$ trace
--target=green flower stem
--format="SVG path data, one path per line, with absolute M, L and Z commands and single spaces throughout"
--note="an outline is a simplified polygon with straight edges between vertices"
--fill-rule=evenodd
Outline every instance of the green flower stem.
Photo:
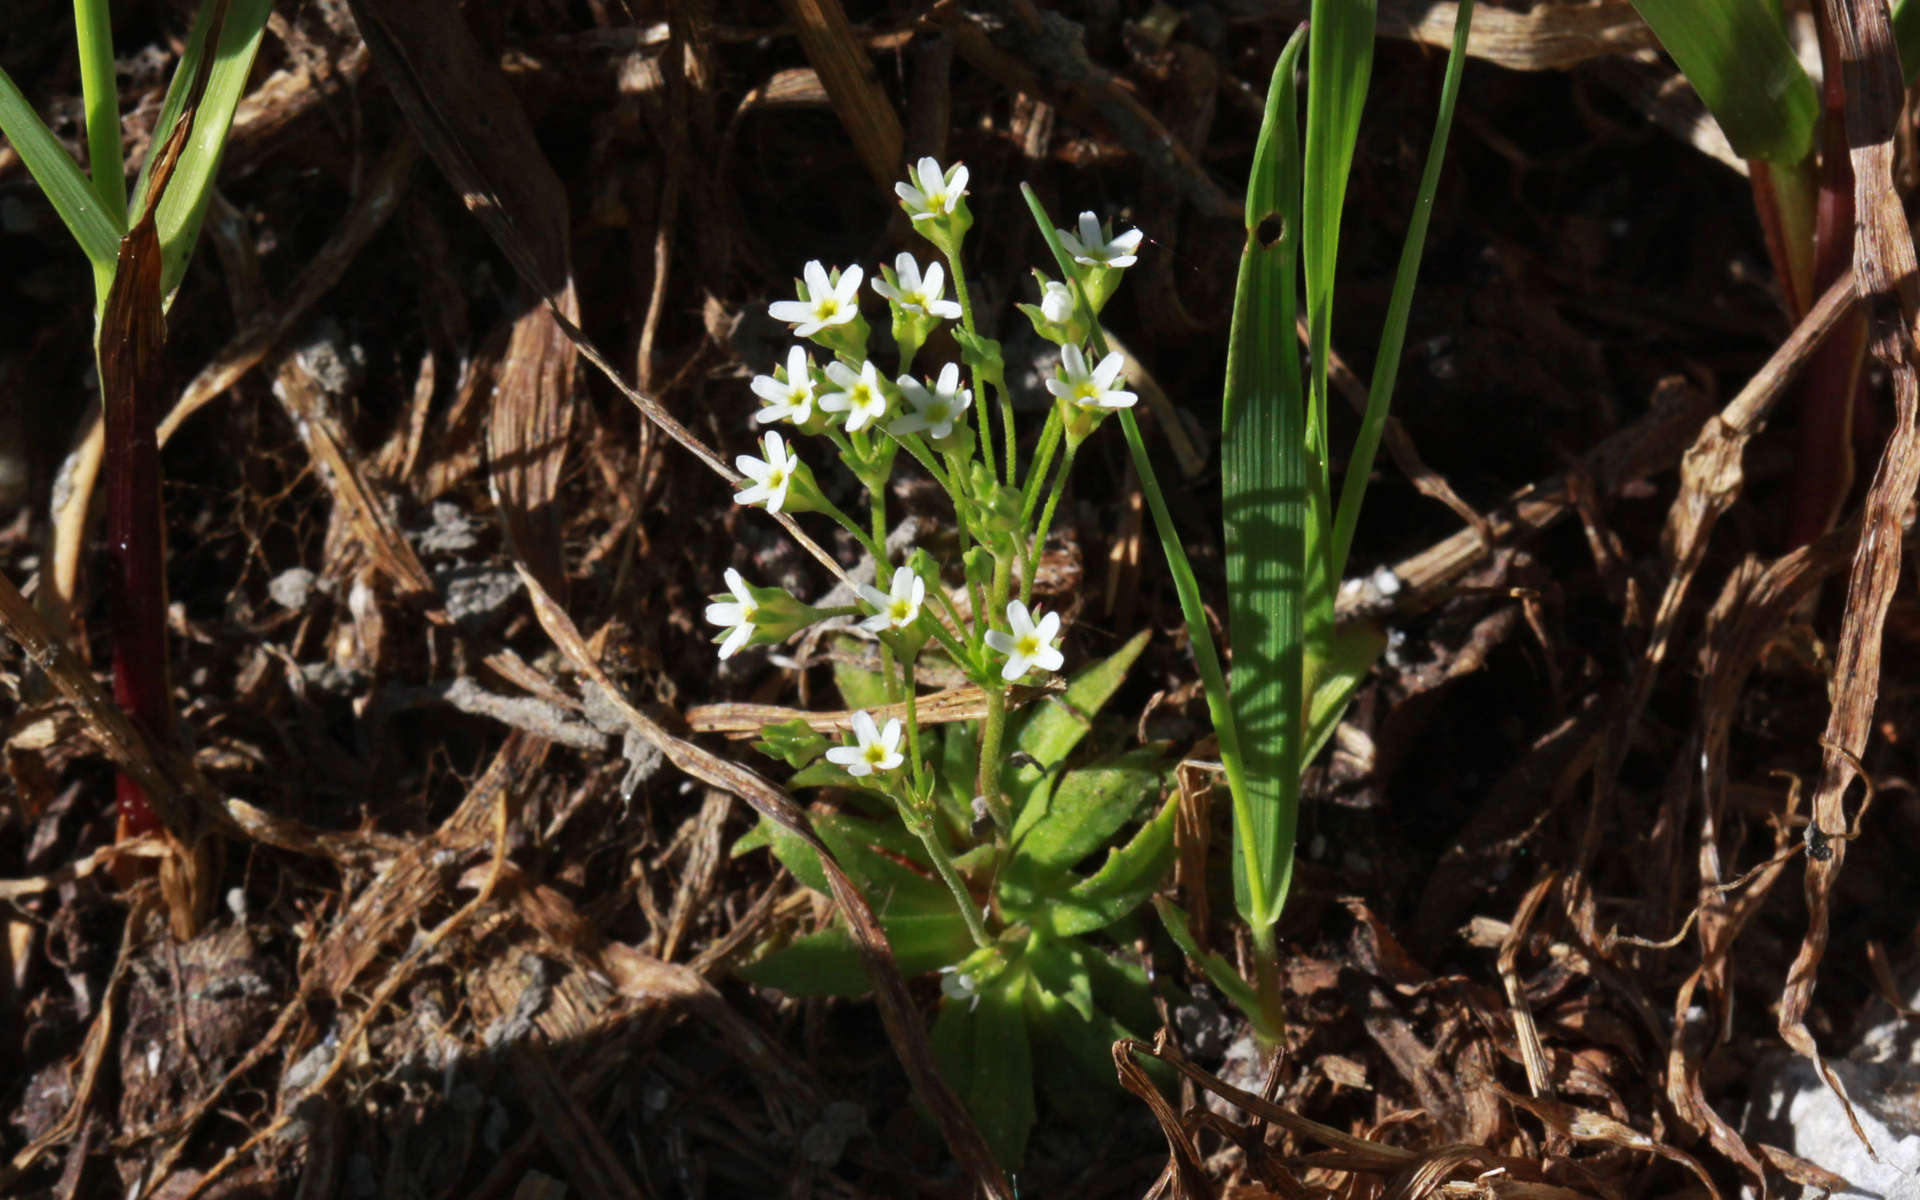
M 979 442 L 983 459 L 990 475 L 998 476 L 985 400 L 986 386 L 978 374 L 970 370 L 976 401 L 975 410 Z M 975 319 L 966 278 L 957 254 L 943 251 L 953 277 L 956 299 L 962 310 L 962 326 L 970 334 L 976 334 Z M 1011 446 L 1011 426 L 1008 427 L 1008 439 Z
M 1057 404 L 1050 411 L 1035 452 L 1035 458 L 1023 487 L 1021 518 L 1023 525 L 1031 520 L 1045 478 L 1064 431 L 1064 423 Z
M 924 440 L 917 435 L 913 435 L 903 438 L 888 432 L 887 436 L 909 453 L 953 499 L 957 508 L 963 502 L 963 498 L 956 490 L 951 478 L 938 467 L 924 445 Z
M 822 497 L 818 511 L 828 516 L 854 537 L 864 549 L 874 556 L 877 563 L 885 557 L 879 548 L 884 546 L 884 541 L 877 546 L 871 539 L 869 534 L 829 500 Z
M 929 820 L 909 820 L 908 825 L 919 838 L 926 849 L 929 859 L 953 895 L 976 946 L 983 947 L 990 945 L 993 939 L 987 930 L 978 906 L 953 864 L 951 857 L 942 843 L 935 823 Z
M 108 219 L 123 229 L 127 223 L 127 200 L 115 69 L 113 56 L 109 5 L 106 0 L 74 0 L 75 28 L 80 67 L 91 180 Z
M 1056 473 L 1037 527 L 1029 546 L 1020 586 L 1020 598 L 1023 605 L 1029 605 L 1037 567 L 1066 480 L 1074 463 L 1079 444 L 1078 439 L 1068 439 L 1065 454 Z
M 998 833 L 1003 839 L 1012 829 L 1012 818 L 1000 786 L 1000 761 L 1007 716 L 1007 688 L 1003 686 L 986 688 L 986 714 L 983 725 L 977 789 L 994 821 Z M 988 611 L 976 614 L 976 628 L 984 630 L 993 613 L 1004 611 L 1010 587 L 1010 563 L 1008 555 L 996 555 Z
M 937 616 L 928 613 L 928 625 L 933 635 L 954 659 L 955 663 L 970 672 L 976 660 L 974 653 L 961 643 Z M 957 613 L 945 596 L 944 589 L 936 586 L 930 591 L 938 595 L 953 618 L 956 629 L 964 629 L 964 623 L 960 621 Z

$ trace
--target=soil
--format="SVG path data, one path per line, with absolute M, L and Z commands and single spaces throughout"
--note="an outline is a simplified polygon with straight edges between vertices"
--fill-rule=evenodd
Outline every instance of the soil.
M 161 452 L 175 742 L 227 806 L 186 853 L 200 910 L 183 930 L 179 885 L 115 842 L 114 767 L 91 720 L 0 639 L 1 784 L 0 1194 L 26 1196 L 968 1196 L 974 1185 L 923 1113 L 870 1000 L 800 1000 L 746 985 L 735 967 L 833 916 L 764 853 L 728 854 L 757 818 L 740 796 L 630 733 L 541 618 L 527 579 L 555 592 L 609 683 L 682 744 L 778 779 L 780 766 L 700 724 L 700 707 L 735 702 L 838 708 L 825 659 L 754 649 L 717 664 L 702 610 L 728 567 L 814 597 L 833 579 L 544 328 L 540 305 L 353 22 L 394 5 L 316 0 L 274 14 L 203 238 L 167 321 L 168 396 L 204 394 Z M 1763 620 L 1754 574 L 1782 557 L 1796 412 L 1782 402 L 1681 598 L 1669 648 L 1638 694 L 1671 557 L 1681 453 L 1787 337 L 1748 183 L 1736 169 L 1652 125 L 1628 84 L 1658 62 L 1603 57 L 1553 71 L 1469 63 L 1393 402 L 1409 448 L 1494 535 L 1487 541 L 1383 454 L 1361 518 L 1344 607 L 1380 622 L 1390 644 L 1307 783 L 1294 892 L 1281 927 L 1289 1022 L 1271 1073 L 1250 1059 L 1245 1023 L 1149 921 L 1114 949 L 1151 969 L 1174 1055 L 1194 1065 L 1163 1119 L 1121 1090 L 1087 1120 L 1046 1107 L 1018 1183 L 1022 1195 L 1413 1195 L 1490 1170 L 1607 1197 L 1831 1178 L 1734 1132 L 1756 1062 L 1783 1047 L 1777 1009 L 1811 917 L 1801 878 L 1852 542 L 1816 543 L 1830 574 Z M 502 156 L 508 188 L 556 178 L 579 325 L 625 376 L 727 460 L 755 449 L 748 381 L 783 355 L 788 335 L 766 312 L 808 260 L 875 265 L 913 241 L 861 150 L 874 135 L 810 73 L 835 59 L 796 31 L 821 6 L 529 0 L 464 13 L 498 104 L 523 111 L 544 167 Z M 1217 419 L 1244 183 L 1268 75 L 1298 6 L 1098 1 L 1047 9 L 1083 37 L 1084 60 L 1006 33 L 1028 6 L 848 4 L 850 48 L 900 128 L 899 154 L 969 165 L 979 319 L 1022 365 L 1036 345 L 1015 310 L 1044 251 L 1017 190 L 1029 181 L 1056 218 L 1089 208 L 1149 236 L 1106 321 L 1168 401 L 1141 418 L 1210 611 L 1223 614 Z M 0 565 L 31 598 L 49 588 L 62 466 L 97 402 L 87 267 L 16 157 L 0 153 Z M 1105 427 L 1083 450 L 1036 593 L 1069 617 L 1069 670 L 1149 626 L 1155 637 L 1113 708 L 1146 735 L 1206 759 L 1208 720 L 1178 608 L 1119 430 Z M 1920 826 L 1911 788 L 1916 611 L 1909 588 L 1894 601 L 1874 736 L 1860 763 L 1875 790 L 1845 842 L 1807 1027 L 1826 1053 L 1842 1054 L 1913 962 Z M 1348 194 L 1333 342 L 1366 379 L 1433 121 L 1445 49 L 1383 37 Z M 67 6 L 15 0 L 0 62 L 77 158 L 85 142 Z M 122 112 L 138 157 L 192 20 L 184 2 L 115 6 Z M 1231 835 L 1225 794 L 1190 797 L 1204 874 L 1168 884 L 1213 948 L 1240 958 L 1224 857 Z M 81 519 L 78 604 L 55 633 L 104 681 L 112 661 L 105 534 Z M 1203 1098 L 1214 1075 L 1384 1150 L 1310 1162 L 1314 1132 Z M 943 520 L 928 487 L 902 486 L 896 505 L 934 540 Z M 1561 519 L 1536 530 L 1501 516 L 1528 487 Z M 1161 1125 L 1179 1111 L 1192 1138 L 1197 1162 L 1176 1166 Z M 916 978 L 905 995 L 931 1015 L 938 982 Z M 858 550 L 804 520 L 841 563 Z M 1357 420 L 1341 405 L 1331 443 L 1348 445 Z

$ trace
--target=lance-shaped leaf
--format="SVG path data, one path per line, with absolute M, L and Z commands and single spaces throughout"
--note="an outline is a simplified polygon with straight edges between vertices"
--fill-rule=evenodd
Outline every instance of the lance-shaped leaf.
M 1813 152 L 1820 105 L 1815 89 L 1792 49 L 1778 5 L 1771 0 L 1634 0 L 1634 5 L 1715 118 L 1735 152 L 1746 158 L 1781 164 L 1799 164 Z

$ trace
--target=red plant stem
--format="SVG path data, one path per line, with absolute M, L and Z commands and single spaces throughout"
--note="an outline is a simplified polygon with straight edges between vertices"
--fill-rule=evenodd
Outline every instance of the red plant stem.
M 1832 526 L 1852 485 L 1855 412 L 1868 406 L 1861 380 L 1866 331 L 1865 312 L 1855 312 L 1837 324 L 1809 362 L 1799 384 L 1796 466 L 1789 501 L 1785 539 L 1789 550 L 1809 544 Z M 1839 48 L 1825 22 L 1818 22 L 1823 63 L 1821 157 L 1814 235 L 1813 294 L 1818 295 L 1851 264 L 1854 238 L 1853 177 L 1844 127 L 1844 90 Z
M 159 364 L 156 346 L 123 348 L 120 370 L 103 369 L 108 544 L 112 567 L 110 602 L 114 658 L 114 695 L 120 705 L 156 739 L 166 741 L 172 725 L 166 624 L 167 595 L 164 568 L 164 530 L 157 437 Z M 156 831 L 160 825 L 144 788 L 123 773 L 116 782 L 119 836 L 130 837 Z M 125 370 L 133 377 L 117 379 L 120 389 L 108 383 Z M 103 346 L 102 363 L 113 353 Z

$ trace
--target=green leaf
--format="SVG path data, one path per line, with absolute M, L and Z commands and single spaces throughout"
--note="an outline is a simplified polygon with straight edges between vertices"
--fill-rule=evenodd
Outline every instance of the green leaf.
M 1309 693 L 1309 711 L 1303 765 L 1310 765 L 1333 734 L 1357 686 L 1378 660 L 1386 645 L 1386 637 L 1371 621 L 1356 621 L 1337 627 L 1329 639 L 1319 645 L 1309 647 L 1307 666 L 1307 686 Z
M 1125 968 L 1082 943 L 1035 940 L 1026 957 L 1035 978 L 1028 992 L 1027 1011 L 1037 1057 L 1046 1068 L 1037 1075 L 1053 1103 L 1068 1115 L 1104 1112 L 1119 1090 L 1110 1047 L 1120 1038 L 1147 1034 L 1158 1024 L 1143 971 L 1129 963 Z
M 806 767 L 817 759 L 834 743 L 813 729 L 805 719 L 797 717 L 785 722 L 762 725 L 760 739 L 753 743 L 754 749 L 765 755 L 785 762 L 789 767 L 797 769 Z
M 936 792 L 942 808 L 957 832 L 970 835 L 973 819 L 972 798 L 976 793 L 978 778 L 979 733 L 977 722 L 967 721 L 947 725 L 941 730 L 938 760 L 939 787 Z
M 832 664 L 833 679 L 844 703 L 850 709 L 879 710 L 889 703 L 886 679 L 880 672 L 862 667 L 837 657 Z M 854 643 L 842 642 L 842 649 Z
M 1017 966 L 1004 972 L 979 992 L 977 1003 L 945 997 L 931 1034 L 943 1074 L 963 1099 L 999 1162 L 1010 1170 L 1019 1167 L 1036 1117 L 1031 1049 L 1024 1006 L 1030 980 L 1025 969 Z
M 810 934 L 739 970 L 742 977 L 759 986 L 773 987 L 794 996 L 858 996 L 872 991 L 872 980 L 859 950 L 845 930 L 837 927 Z M 945 912 L 889 915 L 881 920 L 900 972 L 908 978 L 932 972 L 965 958 L 975 947 L 964 919 L 948 905 Z
M 0 69 L 0 129 L 95 269 L 99 294 L 102 298 L 114 272 L 122 230 L 110 217 L 107 207 L 83 172 L 61 146 L 5 71 Z
M 1113 849 L 1099 870 L 1062 893 L 1047 897 L 1030 916 L 1035 928 L 1061 938 L 1086 933 L 1111 925 L 1144 903 L 1162 885 L 1174 859 L 1173 831 L 1178 809 L 1178 793 L 1168 796 L 1159 813 L 1124 846 Z
M 1236 288 L 1223 407 L 1222 486 L 1230 635 L 1235 653 L 1230 696 L 1244 767 L 1243 785 L 1232 787 L 1236 849 L 1233 861 L 1236 904 L 1243 917 L 1255 927 L 1271 926 L 1283 900 L 1300 769 L 1299 714 L 1303 695 L 1308 504 L 1305 405 L 1295 324 L 1302 185 L 1295 74 L 1305 35 L 1297 31 L 1275 65 L 1248 186 L 1245 243 Z
M 925 854 L 921 842 L 896 822 L 876 822 L 841 814 L 815 814 L 811 820 L 819 837 L 883 915 L 895 912 L 952 911 L 952 897 L 941 884 L 905 864 L 909 861 L 919 864 Z M 806 887 L 824 894 L 831 893 L 816 852 L 802 838 L 763 817 L 758 828 L 735 844 L 735 854 L 763 845 L 768 846 L 784 866 Z
M 1472 0 L 1463 0 L 1456 14 L 1455 33 L 1421 181 L 1410 217 L 1374 364 L 1365 413 L 1348 462 L 1335 518 L 1332 539 L 1326 621 L 1331 623 L 1331 587 L 1343 576 L 1377 449 L 1382 438 L 1402 352 L 1419 267 L 1449 136 L 1466 59 L 1473 7 Z
M 1270 1043 L 1277 1041 L 1282 1031 L 1269 1025 L 1263 1018 L 1264 1008 L 1257 993 L 1224 958 L 1217 954 L 1203 952 L 1192 934 L 1187 916 L 1183 910 L 1164 897 L 1155 897 L 1154 904 L 1165 928 L 1187 957 L 1199 965 L 1211 983 L 1247 1017 L 1260 1038 Z
M 156 224 L 163 251 L 163 292 L 171 293 L 180 282 L 195 246 L 237 104 L 241 101 L 271 6 L 271 0 L 230 0 L 204 95 L 200 99 L 192 131 L 157 209 Z M 190 88 L 204 56 L 213 13 L 222 7 L 219 0 L 204 0 L 164 101 L 151 144 L 156 150 L 166 142 L 185 107 Z M 144 206 L 157 153 L 148 155 L 128 206 L 136 218 Z
M 1793 52 L 1778 4 L 1771 0 L 1634 0 L 1634 5 L 1720 125 L 1734 151 L 1743 157 L 1787 165 L 1800 163 L 1814 152 L 1819 117 L 1819 102 L 1815 88 Z
M 1012 832 L 1013 860 L 1008 869 L 1066 869 L 1103 845 L 1116 830 L 1136 816 L 1141 800 L 1156 790 L 1164 777 L 1164 749 L 1153 745 L 1129 751 L 1110 759 L 1075 767 L 1064 774 L 1057 786 L 1044 796 L 1038 795 L 1022 810 Z
M 94 192 L 102 200 L 109 222 L 122 229 L 130 227 L 126 217 L 126 188 L 116 74 L 112 44 L 110 7 L 107 0 L 80 0 L 75 5 L 75 25 L 76 47 L 80 68 L 88 147 L 89 172 Z
M 1045 698 L 1009 723 L 1008 740 L 1034 762 L 1010 768 L 1003 777 L 1003 786 L 1018 821 L 1023 816 L 1025 804 L 1039 780 L 1063 762 L 1091 728 L 1091 718 L 1108 702 L 1144 649 L 1151 630 L 1142 630 L 1111 656 L 1081 669 L 1070 681 L 1062 695 Z

